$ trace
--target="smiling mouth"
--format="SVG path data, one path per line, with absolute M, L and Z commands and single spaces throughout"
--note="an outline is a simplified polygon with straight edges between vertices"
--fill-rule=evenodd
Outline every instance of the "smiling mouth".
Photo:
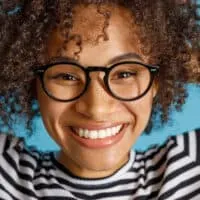
M 104 129 L 94 130 L 90 130 L 82 128 L 71 127 L 72 132 L 79 136 L 79 137 L 93 140 L 96 139 L 102 139 L 114 136 L 120 133 L 124 127 L 124 125 L 122 124 L 120 125 L 119 125 L 112 127 Z

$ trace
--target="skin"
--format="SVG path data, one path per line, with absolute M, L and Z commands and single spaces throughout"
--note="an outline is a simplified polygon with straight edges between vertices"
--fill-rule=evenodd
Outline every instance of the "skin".
M 102 78 L 104 74 L 103 72 L 94 72 L 90 74 L 92 81 L 86 93 L 77 100 L 67 103 L 63 103 L 53 100 L 45 94 L 38 79 L 36 85 L 37 95 L 43 120 L 46 128 L 51 137 L 56 141 L 61 148 L 61 150 L 57 156 L 58 161 L 61 163 L 76 176 L 90 178 L 99 178 L 108 176 L 112 174 L 121 167 L 128 161 L 130 151 L 132 146 L 143 131 L 148 123 L 152 108 L 152 103 L 157 91 L 155 83 L 146 95 L 138 100 L 130 102 L 126 102 L 120 101 L 112 97 L 107 91 L 104 85 Z M 79 63 L 85 66 L 106 66 L 124 60 L 138 61 L 148 63 L 148 58 L 144 57 L 141 52 L 141 46 L 137 35 L 138 27 L 129 23 L 132 19 L 131 14 L 125 8 L 119 7 L 112 8 L 108 6 L 105 8 L 112 10 L 112 13 L 109 26 L 106 31 L 109 37 L 108 41 L 99 40 L 98 44 L 94 44 L 97 37 L 102 31 L 103 17 L 98 14 L 95 6 L 79 6 L 75 8 L 74 25 L 71 34 L 79 34 L 83 36 L 82 51 L 79 55 Z M 105 127 L 106 126 L 113 126 L 116 124 L 126 124 L 125 133 L 122 139 L 118 142 L 105 148 L 89 148 L 82 145 L 75 140 L 71 135 L 69 129 L 70 126 L 77 127 L 87 127 L 91 130 L 91 126 Z M 58 51 L 63 45 L 63 39 L 58 29 L 50 35 L 48 45 L 48 58 L 56 57 Z M 72 57 L 78 48 L 75 42 L 70 42 L 67 46 L 66 50 L 61 50 L 62 57 Z M 131 56 L 121 59 L 118 57 L 128 53 L 135 53 L 142 58 Z M 82 17 L 90 17 L 88 21 Z

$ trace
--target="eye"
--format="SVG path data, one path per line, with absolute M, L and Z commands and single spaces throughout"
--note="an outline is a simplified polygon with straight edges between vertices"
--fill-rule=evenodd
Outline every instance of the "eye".
M 117 74 L 117 78 L 123 78 L 121 79 L 125 78 L 123 79 L 128 78 L 134 76 L 138 75 L 137 74 L 137 72 L 133 72 L 123 71 L 125 72 L 120 72 Z
M 75 81 L 79 80 L 77 77 L 71 74 L 67 73 L 61 73 L 59 74 L 58 74 L 52 77 L 53 79 L 57 79 L 69 81 Z

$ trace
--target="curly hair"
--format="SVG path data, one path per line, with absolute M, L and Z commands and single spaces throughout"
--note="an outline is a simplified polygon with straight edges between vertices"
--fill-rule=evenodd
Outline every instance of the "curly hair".
M 158 77 L 159 91 L 154 103 L 153 115 L 156 114 L 163 123 L 168 121 L 172 104 L 178 111 L 185 102 L 187 95 L 184 85 L 188 80 L 188 66 L 190 62 L 193 47 L 197 48 L 200 37 L 199 28 L 195 21 L 195 13 L 191 4 L 179 5 L 173 0 L 81 0 L 34 0 L 14 1 L 4 0 L 0 5 L 0 58 L 1 62 L 0 69 L 0 86 L 1 84 L 0 94 L 4 97 L 0 99 L 0 113 L 2 126 L 10 127 L 11 121 L 16 114 L 26 116 L 28 129 L 31 131 L 31 123 L 33 118 L 39 114 L 39 108 L 35 106 L 34 86 L 35 76 L 32 70 L 34 66 L 38 66 L 47 62 L 44 57 L 47 46 L 47 40 L 50 33 L 59 25 L 66 38 L 65 42 L 69 42 L 69 40 L 75 40 L 80 47 L 80 50 L 77 55 L 81 52 L 81 35 L 70 35 L 70 31 L 73 26 L 73 9 L 76 4 L 96 4 L 98 12 L 104 17 L 104 24 L 97 40 L 101 37 L 105 40 L 109 39 L 106 33 L 111 13 L 100 10 L 101 4 L 110 4 L 122 6 L 130 10 L 134 18 L 135 23 L 139 26 L 140 30 L 139 37 L 141 41 L 143 53 L 149 57 L 149 63 L 155 63 L 160 66 L 160 72 Z M 19 9 L 15 12 L 11 12 L 17 5 Z

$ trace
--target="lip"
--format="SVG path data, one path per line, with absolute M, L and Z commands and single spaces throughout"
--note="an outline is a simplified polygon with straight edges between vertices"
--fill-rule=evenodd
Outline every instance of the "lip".
M 93 139 L 83 138 L 79 136 L 75 133 L 74 132 L 71 127 L 68 127 L 70 134 L 69 135 L 78 143 L 83 146 L 87 148 L 94 149 L 99 149 L 109 147 L 119 142 L 123 137 L 126 131 L 128 124 L 123 124 L 123 126 L 118 134 L 117 134 L 113 136 L 108 137 L 101 139 Z M 112 123 L 112 126 L 106 126 L 108 129 L 108 127 L 112 127 L 114 126 Z M 94 130 L 98 130 L 97 127 L 95 127 L 96 129 Z M 88 130 L 88 125 L 87 128 Z M 102 130 L 102 125 L 101 127 Z M 89 131 L 91 128 L 90 126 L 90 128 Z M 100 127 L 98 127 L 99 128 L 100 130 Z M 119 126 L 119 123 L 118 124 Z

